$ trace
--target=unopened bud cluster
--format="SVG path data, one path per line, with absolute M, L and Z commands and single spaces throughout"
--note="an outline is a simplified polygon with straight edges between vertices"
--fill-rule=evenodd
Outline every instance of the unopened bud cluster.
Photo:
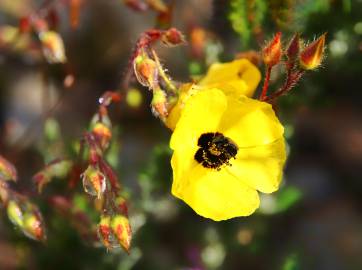
M 130 225 L 128 217 L 124 215 L 120 214 L 113 215 L 102 215 L 98 227 L 98 235 L 104 246 L 110 249 L 120 246 L 128 253 L 131 244 L 132 234 Z
M 180 31 L 174 28 L 171 28 L 167 30 L 149 30 L 142 35 L 136 46 L 136 52 L 133 59 L 133 71 L 139 83 L 152 91 L 153 95 L 151 106 L 153 113 L 164 122 L 168 114 L 169 107 L 169 97 L 175 94 L 175 88 L 171 81 L 166 74 L 166 72 L 160 63 L 156 54 L 151 47 L 153 43 L 159 40 L 167 46 L 174 46 L 179 45 L 185 42 L 184 38 Z
M 17 199 L 11 199 L 7 204 L 7 213 L 10 220 L 15 226 L 22 230 L 25 235 L 32 239 L 40 241 L 44 241 L 46 238 L 44 225 L 42 217 L 37 207 L 29 202 L 27 201 L 22 202 Z
M 298 60 L 299 68 L 306 70 L 311 70 L 315 69 L 321 65 L 323 58 L 325 44 L 325 40 L 326 34 L 321 35 L 320 37 L 308 45 L 307 46 L 303 45 L 298 33 L 293 36 L 288 46 L 284 52 L 282 47 L 281 38 L 281 34 L 279 31 L 273 38 L 262 50 L 262 57 L 264 62 L 267 67 L 272 67 L 278 64 L 282 59 L 284 53 L 287 59 L 286 62 L 289 67 L 294 67 L 293 63 Z
M 279 31 L 273 38 L 262 50 L 262 58 L 266 67 L 266 74 L 264 82 L 263 90 L 260 96 L 260 100 L 265 101 L 271 100 L 287 93 L 294 87 L 307 70 L 314 70 L 320 66 L 323 60 L 326 33 L 322 35 L 317 39 L 308 45 L 304 45 L 300 38 L 299 34 L 297 33 L 293 36 L 285 50 L 283 49 L 281 41 L 281 34 Z M 267 94 L 271 71 L 273 67 L 283 61 L 285 65 L 286 78 L 283 86 L 269 96 Z M 285 59 L 284 62 L 283 55 Z
M 130 225 L 128 219 L 128 209 L 126 199 L 120 195 L 120 185 L 116 174 L 104 158 L 105 154 L 109 147 L 112 136 L 112 124 L 108 114 L 108 106 L 113 102 L 117 102 L 121 99 L 120 95 L 115 92 L 107 91 L 99 100 L 99 108 L 98 112 L 93 118 L 90 125 L 90 131 L 85 133 L 82 142 L 82 149 L 87 149 L 87 165 L 81 176 L 84 191 L 89 195 L 93 197 L 95 207 L 101 214 L 100 222 L 97 227 L 98 240 L 109 249 L 118 247 L 122 247 L 128 252 L 132 238 Z

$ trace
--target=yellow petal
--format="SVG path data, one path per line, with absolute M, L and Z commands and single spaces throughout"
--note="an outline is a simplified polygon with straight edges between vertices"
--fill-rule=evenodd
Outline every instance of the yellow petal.
M 236 143 L 238 147 L 247 147 L 258 146 L 268 144 L 282 138 L 283 136 L 284 129 L 275 115 L 271 105 L 267 103 L 248 98 L 244 96 L 238 99 L 231 97 L 227 97 L 228 103 L 227 108 L 220 123 L 218 130 L 225 136 L 231 138 Z
M 250 187 L 265 193 L 270 193 L 276 191 L 279 187 L 282 177 L 283 168 L 286 158 L 284 139 L 281 139 L 269 144 L 257 147 L 247 148 L 239 148 L 236 159 L 231 161 L 232 166 L 227 166 L 226 169 L 233 175 L 242 181 Z
M 181 116 L 177 124 L 177 127 L 173 133 L 170 143 L 170 147 L 173 149 L 180 148 L 192 148 L 197 147 L 197 142 L 200 135 L 207 132 L 214 132 L 216 131 L 223 113 L 226 109 L 227 104 L 226 101 L 226 97 L 223 92 L 217 89 L 210 89 L 207 91 L 199 91 L 189 97 L 188 101 L 182 111 Z
M 246 59 L 239 59 L 231 62 L 225 63 L 216 63 L 211 65 L 205 77 L 198 83 L 200 86 L 215 87 L 220 89 L 228 93 L 232 93 L 238 96 L 243 95 L 250 97 L 252 97 L 257 86 L 261 79 L 261 75 L 258 69 L 251 62 Z
M 201 165 L 197 165 L 194 169 L 189 171 L 189 173 L 180 175 L 180 179 L 176 182 L 182 183 L 175 187 L 173 183 L 172 192 L 173 195 L 181 199 L 190 206 L 192 207 L 195 212 L 204 217 L 219 221 L 241 216 L 247 216 L 253 213 L 259 206 L 259 197 L 257 191 L 249 187 L 245 184 L 234 177 L 223 168 L 219 171 L 215 170 L 206 169 Z
M 174 130 L 179 119 L 186 102 L 187 102 L 189 97 L 190 97 L 194 94 L 199 90 L 195 85 L 191 83 L 186 83 L 188 84 L 183 84 L 179 89 L 179 94 L 177 102 L 173 107 L 170 112 L 166 120 L 166 126 L 172 130 Z

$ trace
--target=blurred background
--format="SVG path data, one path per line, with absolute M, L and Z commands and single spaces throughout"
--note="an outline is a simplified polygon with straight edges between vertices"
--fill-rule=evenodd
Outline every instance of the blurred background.
M 113 269 L 200 270 L 205 269 L 362 270 L 362 67 L 362 0 L 220 0 L 146 1 L 90 0 L 79 1 L 69 0 L 0 0 L 0 153 L 16 166 L 20 178 L 12 187 L 36 203 L 43 214 L 47 230 L 47 242 L 42 243 L 27 239 L 7 218 L 5 209 L 1 208 L 0 229 L 0 269 Z M 170 191 L 172 175 L 168 142 L 171 133 L 152 115 L 149 106 L 151 98 L 150 92 L 132 80 L 128 89 L 122 88 L 132 50 L 140 34 L 150 28 L 175 26 L 185 34 L 188 44 L 174 48 L 156 47 L 162 62 L 175 81 L 186 82 L 203 74 L 211 63 L 247 56 L 259 64 L 255 53 L 277 31 L 282 31 L 285 45 L 296 31 L 306 40 L 311 40 L 327 31 L 326 56 L 321 68 L 307 74 L 291 94 L 279 99 L 276 109 L 285 127 L 289 153 L 282 188 L 273 195 L 262 196 L 261 208 L 251 217 L 215 222 L 200 217 L 181 201 L 171 196 Z M 111 106 L 109 114 L 113 124 L 113 139 L 106 158 L 118 174 L 128 201 L 133 240 L 130 255 L 119 249 L 110 251 L 84 239 L 84 231 L 76 219 L 62 214 L 47 200 L 53 196 L 64 196 L 72 201 L 72 211 L 84 212 L 91 218 L 90 229 L 98 222 L 99 216 L 80 184 L 70 189 L 66 179 L 56 179 L 39 195 L 31 178 L 48 162 L 60 156 L 76 159 L 79 140 L 97 110 L 99 97 L 106 90 L 120 90 L 124 101 Z M 53 30 L 63 38 L 67 62 L 54 64 L 47 56 L 37 35 L 31 32 L 19 33 L 27 16 L 43 16 Z M 272 90 L 283 81 L 282 70 L 276 69 L 272 76 Z M 162 4 L 171 5 L 165 12 Z

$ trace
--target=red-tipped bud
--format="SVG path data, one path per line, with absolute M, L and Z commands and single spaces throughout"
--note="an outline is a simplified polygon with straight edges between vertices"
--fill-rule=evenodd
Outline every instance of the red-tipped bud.
M 185 42 L 185 39 L 182 33 L 175 28 L 171 28 L 162 33 L 162 34 L 161 38 L 162 42 L 168 46 L 174 46 L 182 44 Z
M 29 18 L 30 17 L 21 17 L 19 20 L 19 31 L 22 33 L 26 33 L 30 32 L 31 28 L 31 24 Z
M 282 53 L 281 40 L 281 32 L 277 32 L 272 40 L 263 48 L 262 53 L 263 60 L 265 64 L 269 67 L 271 67 L 279 63 L 281 58 Z
M 26 236 L 32 239 L 42 241 L 46 239 L 45 230 L 43 220 L 41 214 L 36 206 L 29 202 L 22 203 L 15 200 L 10 200 L 7 206 L 7 213 L 10 220 L 15 226 L 19 227 Z
M 42 218 L 40 214 L 41 213 L 29 213 L 25 215 L 24 214 L 24 218 L 23 231 L 26 236 L 32 239 L 40 241 L 44 241 L 46 238 L 45 230 L 44 225 Z
M 129 249 L 131 244 L 132 234 L 131 229 L 128 218 L 126 216 L 122 215 L 117 215 L 111 218 L 111 224 L 112 232 L 113 232 L 121 247 L 128 253 L 129 253 Z
M 104 124 L 100 122 L 99 122 L 95 124 L 92 130 L 92 132 L 99 142 L 103 150 L 107 148 L 112 137 L 112 133 L 110 128 Z
M 153 114 L 154 112 L 155 116 L 159 117 L 164 120 L 167 116 L 168 115 L 167 104 L 167 100 L 166 93 L 162 90 L 159 88 L 158 88 L 154 90 L 153 94 L 153 98 L 151 103 Z
M 52 64 L 55 63 L 65 63 L 66 59 L 64 45 L 63 41 L 59 34 L 53 31 L 44 31 L 39 33 L 39 38 L 41 42 L 44 55 L 47 61 L 48 62 Z
M 98 224 L 97 233 L 98 231 L 98 236 L 102 243 L 106 248 L 111 249 L 117 247 L 118 247 L 118 242 L 114 235 L 112 231 L 111 224 L 111 217 L 107 215 L 102 215 L 100 221 Z
M 128 216 L 128 209 L 127 202 L 122 196 L 118 196 L 115 200 L 115 204 L 119 213 L 123 215 Z
M 108 106 L 113 102 L 120 102 L 121 100 L 121 95 L 119 93 L 112 91 L 106 91 L 99 99 L 99 104 L 104 106 Z
M 287 49 L 286 54 L 289 60 L 293 61 L 298 57 L 300 49 L 300 38 L 298 33 L 296 33 L 291 40 L 289 44 Z
M 6 181 L 11 180 L 16 181 L 17 179 L 17 172 L 14 166 L 8 161 L 3 157 L 0 154 L 0 180 L 4 180 Z
M 83 172 L 82 176 L 83 187 L 85 191 L 85 192 L 93 196 L 98 196 L 96 197 L 100 198 L 106 189 L 106 179 L 104 175 L 95 167 L 91 165 Z
M 153 60 L 149 58 L 146 54 L 139 54 L 134 60 L 134 71 L 137 79 L 140 84 L 149 88 L 154 88 L 158 86 L 158 70 L 157 63 Z
M 18 202 L 12 200 L 8 202 L 7 209 L 7 213 L 8 217 L 12 223 L 16 226 L 21 227 L 23 226 L 23 211 L 21 207 Z
M 73 165 L 72 161 L 71 160 L 63 159 L 56 159 L 45 166 L 44 169 L 37 173 L 33 176 L 33 180 L 37 186 L 38 188 L 38 192 L 41 193 L 43 189 L 44 186 L 49 183 L 52 179 L 56 177 L 59 178 L 63 178 L 67 176 L 70 172 Z
M 303 49 L 300 54 L 299 58 L 301 67 L 306 70 L 311 70 L 317 68 L 321 63 L 323 59 L 324 50 L 326 33 L 325 33 L 316 40 Z

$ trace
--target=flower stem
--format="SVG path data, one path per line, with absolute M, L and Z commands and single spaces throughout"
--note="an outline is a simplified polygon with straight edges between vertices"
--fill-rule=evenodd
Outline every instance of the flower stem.
M 298 82 L 304 74 L 306 72 L 302 71 L 298 71 L 294 72 L 292 71 L 288 71 L 286 80 L 282 87 L 280 87 L 277 91 L 273 93 L 269 96 L 268 97 L 266 96 L 262 99 L 260 100 L 268 102 L 272 101 L 277 98 L 288 93 Z
M 266 97 L 267 92 L 269 84 L 270 78 L 272 67 L 273 66 L 268 66 L 266 70 L 266 73 L 263 87 L 262 92 L 259 98 L 260 100 L 264 100 Z
M 158 57 L 156 53 L 152 48 L 151 50 L 152 54 L 156 63 L 158 68 L 159 74 L 161 76 L 165 83 L 167 87 L 171 92 L 176 93 L 177 93 L 177 88 L 175 86 L 164 71 L 161 65 Z

